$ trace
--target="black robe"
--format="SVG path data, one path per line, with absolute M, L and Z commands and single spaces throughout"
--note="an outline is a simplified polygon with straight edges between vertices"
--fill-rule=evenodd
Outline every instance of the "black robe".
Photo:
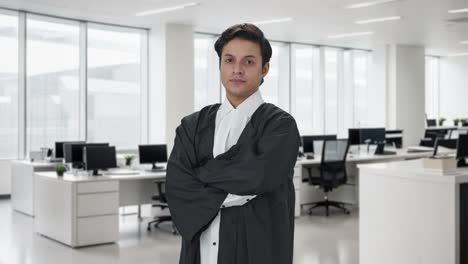
M 218 264 L 291 264 L 293 260 L 294 216 L 295 193 L 292 180 L 300 139 L 296 123 L 291 115 L 272 104 L 264 103 L 254 113 L 244 129 L 237 143 L 224 153 L 213 158 L 214 135 L 216 115 L 220 104 L 211 105 L 182 119 L 181 124 L 176 130 L 175 144 L 170 156 L 167 167 L 166 194 L 173 221 L 182 237 L 182 246 L 179 264 L 200 264 L 200 235 L 208 226 L 215 217 L 228 193 L 239 195 L 258 195 L 255 199 L 242 206 L 222 208 L 219 241 Z

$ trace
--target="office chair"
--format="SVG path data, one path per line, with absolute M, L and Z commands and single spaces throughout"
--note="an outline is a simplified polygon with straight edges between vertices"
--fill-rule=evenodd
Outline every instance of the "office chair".
M 321 162 L 319 169 L 319 173 L 318 177 L 312 174 L 310 169 L 309 172 L 309 184 L 320 187 L 325 193 L 324 199 L 325 200 L 311 204 L 313 205 L 309 210 L 309 215 L 312 215 L 312 210 L 318 207 L 325 207 L 326 211 L 326 216 L 329 216 L 329 207 L 334 207 L 343 210 L 345 214 L 349 214 L 349 212 L 345 207 L 344 203 L 328 200 L 328 193 L 340 186 L 346 184 L 347 180 L 346 165 L 346 159 L 349 148 L 349 143 L 347 139 L 339 139 L 337 140 L 325 140 L 323 144 Z
M 433 156 L 437 156 L 438 154 L 438 150 L 439 146 L 441 146 L 448 149 L 453 149 L 451 150 L 457 149 L 457 139 L 445 139 L 439 138 L 437 139 L 434 147 Z
M 151 206 L 153 207 L 160 207 L 162 211 L 163 210 L 167 208 L 168 208 L 167 197 L 166 199 L 165 188 L 165 182 L 161 181 L 155 181 L 153 182 L 157 185 L 158 193 L 157 195 L 152 196 L 152 200 L 156 201 L 157 202 Z M 167 216 L 156 216 L 152 221 L 148 222 L 147 230 L 150 231 L 151 229 L 151 225 L 152 225 L 156 228 L 158 227 L 160 223 L 165 222 L 172 221 L 172 217 L 169 215 L 165 215 Z M 174 235 L 177 234 L 177 231 L 174 224 L 172 222 L 172 232 Z
M 426 130 L 425 133 L 423 140 L 422 138 L 419 145 L 421 146 L 430 147 L 434 147 L 437 139 L 444 139 L 446 135 L 446 132 L 440 131 L 435 130 L 435 131 Z

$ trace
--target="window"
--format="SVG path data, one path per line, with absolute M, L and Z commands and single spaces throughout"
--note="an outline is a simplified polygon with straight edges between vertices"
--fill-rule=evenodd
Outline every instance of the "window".
M 219 64 L 219 59 L 214 49 L 214 44 L 216 40 L 216 36 L 196 34 L 194 41 L 194 57 L 195 83 L 194 104 L 195 112 L 208 105 L 221 102 L 220 94 L 221 90 Z
M 426 112 L 427 118 L 439 118 L 440 112 L 439 105 L 440 83 L 440 58 L 436 57 L 431 57 L 427 56 L 425 60 L 425 74 L 426 82 L 425 80 L 426 85 L 425 90 L 425 100 Z
M 18 40 L 18 18 L 15 13 L 0 13 L 0 41 L 1 45 L 0 54 L 1 61 L 0 66 L 0 149 L 0 159 L 9 158 L 16 158 L 18 155 L 18 49 L 19 45 Z
M 323 116 L 321 108 L 319 77 L 320 49 L 312 46 L 304 45 L 292 45 L 292 65 L 291 88 L 292 92 L 291 105 L 291 112 L 296 120 L 300 134 L 303 135 L 320 134 L 323 129 Z
M 78 22 L 53 19 L 34 15 L 27 15 L 27 90 L 26 101 L 27 123 L 27 150 L 37 150 L 43 147 L 53 147 L 54 141 L 65 140 L 79 140 L 79 38 L 80 30 Z
M 353 121 L 355 127 L 368 126 L 368 100 L 369 102 L 368 93 L 368 74 L 370 61 L 370 57 L 369 52 L 365 51 L 353 51 L 353 80 L 352 82 L 354 86 L 354 123 Z
M 263 98 L 265 101 L 273 104 L 289 112 L 289 51 L 289 45 L 285 43 L 274 42 L 270 42 L 272 47 L 273 54 L 270 60 L 270 65 L 269 72 L 265 78 L 264 83 L 260 86 L 260 90 Z
M 91 142 L 109 142 L 121 149 L 135 149 L 137 145 L 144 141 L 141 136 L 143 118 L 142 81 L 142 64 L 147 63 L 142 58 L 142 46 L 145 41 L 146 31 L 133 30 L 92 24 L 88 24 L 88 43 L 87 56 L 88 68 L 87 81 L 88 85 L 87 96 L 87 140 Z
M 325 134 L 338 134 L 338 111 L 339 113 L 338 104 L 338 91 L 340 82 L 339 81 L 339 59 L 341 59 L 341 53 L 338 49 L 330 48 L 325 48 L 324 53 L 324 61 L 325 87 L 324 97 L 325 95 Z

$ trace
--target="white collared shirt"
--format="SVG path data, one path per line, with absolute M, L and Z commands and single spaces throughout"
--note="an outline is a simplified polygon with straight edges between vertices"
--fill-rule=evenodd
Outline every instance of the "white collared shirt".
M 253 114 L 260 105 L 264 103 L 260 91 L 258 90 L 250 96 L 235 109 L 226 98 L 218 110 L 216 117 L 216 123 L 214 139 L 213 154 L 214 157 L 227 151 L 232 146 L 236 144 L 243 130 Z M 218 257 L 219 241 L 220 219 L 221 209 L 215 218 L 206 230 L 201 234 L 200 241 L 200 250 L 201 264 L 217 264 Z M 221 207 L 241 206 L 255 198 L 255 195 L 249 196 L 241 196 L 228 194 Z

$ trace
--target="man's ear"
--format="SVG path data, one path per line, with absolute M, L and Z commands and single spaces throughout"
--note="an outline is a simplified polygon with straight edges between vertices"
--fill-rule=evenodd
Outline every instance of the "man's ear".
M 269 70 L 269 62 L 268 62 L 263 66 L 262 73 L 263 78 L 268 74 Z

